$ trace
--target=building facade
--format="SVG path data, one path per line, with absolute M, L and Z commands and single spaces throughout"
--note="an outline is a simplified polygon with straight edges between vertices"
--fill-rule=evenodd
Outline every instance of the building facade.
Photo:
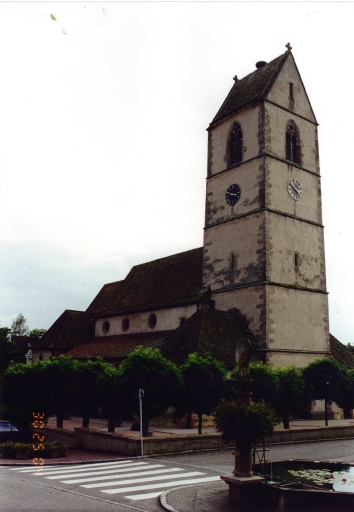
M 317 122 L 289 46 L 286 52 L 269 63 L 258 62 L 254 71 L 242 79 L 234 78 L 234 84 L 208 129 L 208 156 L 204 240 L 203 247 L 133 267 L 124 280 L 105 285 L 85 312 L 77 312 L 86 329 L 85 335 L 66 332 L 50 328 L 44 336 L 34 355 L 35 360 L 49 348 L 79 358 L 98 355 L 117 364 L 138 345 L 159 347 L 165 355 L 181 363 L 191 351 L 210 353 L 232 367 L 236 345 L 241 340 L 249 340 L 257 357 L 272 366 L 294 364 L 300 368 L 316 357 L 329 357 L 330 349 L 318 145 Z M 66 312 L 67 322 L 74 312 Z

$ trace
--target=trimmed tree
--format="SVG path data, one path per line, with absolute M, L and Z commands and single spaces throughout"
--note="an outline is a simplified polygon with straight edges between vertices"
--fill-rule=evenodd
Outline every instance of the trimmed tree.
M 104 407 L 108 414 L 108 432 L 114 433 L 117 420 L 121 419 L 126 413 L 128 409 L 126 394 L 123 385 L 123 380 L 121 370 L 111 365 L 107 365 L 103 374 L 100 375 L 98 379 L 98 385 L 101 396 L 101 406 Z
M 227 370 L 223 363 L 219 362 L 210 355 L 203 357 L 194 353 L 189 355 L 186 363 L 181 366 L 181 372 L 184 385 L 179 407 L 179 412 L 188 413 L 189 416 L 194 411 L 198 416 L 198 434 L 202 434 L 202 418 L 203 414 L 211 414 L 225 393 L 226 383 L 226 376 Z
M 88 360 L 79 363 L 76 379 L 76 396 L 77 406 L 83 418 L 82 427 L 88 428 L 90 417 L 93 411 L 100 406 L 101 406 L 104 400 L 102 386 L 105 381 L 107 386 L 107 381 L 105 378 L 109 379 L 112 374 L 112 365 L 99 358 L 95 359 L 97 360 Z
M 252 401 L 257 402 L 263 401 L 274 409 L 275 409 L 278 402 L 279 388 L 279 382 L 274 368 L 268 366 L 260 362 L 261 363 L 251 364 L 250 369 L 250 375 L 253 381 L 255 381 L 255 386 L 253 392 Z
M 303 399 L 305 395 L 305 383 L 301 374 L 296 370 L 295 366 L 291 365 L 283 368 L 277 367 L 273 369 L 277 382 L 277 398 L 274 406 L 275 410 L 282 418 L 284 429 L 290 429 L 289 420 L 289 415 L 296 410 Z
M 41 383 L 43 398 L 43 407 L 48 410 L 49 414 L 55 414 L 57 419 L 57 428 L 63 428 L 64 415 L 70 413 L 75 409 L 77 384 L 77 378 L 79 367 L 79 361 L 63 356 L 56 357 L 58 358 L 47 359 L 41 363 L 42 367 L 40 374 Z
M 316 359 L 309 363 L 308 366 L 303 369 L 302 374 L 307 387 L 308 393 L 311 398 L 325 401 L 325 425 L 328 426 L 328 413 L 327 409 L 328 401 L 335 401 L 340 400 L 340 395 L 347 371 L 346 368 L 335 360 L 327 359 Z
M 2 397 L 2 403 L 6 408 L 6 413 L 9 419 L 11 420 L 20 428 L 28 429 L 29 425 L 33 420 L 33 412 L 46 412 L 43 405 L 43 392 L 40 380 L 41 364 L 29 365 L 22 363 L 17 363 L 12 367 L 7 369 L 3 375 L 1 381 Z
M 142 426 L 143 432 L 143 436 L 148 437 L 149 424 L 150 420 L 154 417 L 165 413 L 170 406 L 174 406 L 182 389 L 182 380 L 180 372 L 175 364 L 162 356 L 159 350 L 140 346 L 135 349 L 122 363 L 122 382 L 128 401 L 130 412 L 139 416 L 139 389 L 144 389 L 143 411 Z
M 339 386 L 339 390 L 338 395 L 336 399 L 336 402 L 339 407 L 343 409 L 344 417 L 346 418 L 350 418 L 350 410 L 354 408 L 354 369 L 349 369 L 346 373 L 344 378 L 341 382 Z

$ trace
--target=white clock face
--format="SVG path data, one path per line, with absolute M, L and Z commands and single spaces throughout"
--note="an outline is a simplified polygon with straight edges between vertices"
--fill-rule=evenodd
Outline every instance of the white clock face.
M 293 178 L 288 181 L 287 189 L 289 194 L 291 198 L 295 200 L 299 200 L 301 198 L 302 194 L 302 189 L 301 185 L 299 181 Z

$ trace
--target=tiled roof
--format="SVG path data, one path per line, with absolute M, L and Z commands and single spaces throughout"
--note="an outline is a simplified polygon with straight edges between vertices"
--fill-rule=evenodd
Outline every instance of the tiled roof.
M 31 346 L 32 350 L 37 346 L 40 339 L 38 336 L 25 336 L 11 335 L 11 341 L 15 343 L 19 349 L 24 351 L 27 352 L 29 348 L 29 343 Z
M 230 115 L 238 109 L 254 101 L 265 97 L 268 93 L 275 80 L 291 52 L 287 50 L 286 52 L 264 66 L 256 70 L 240 80 L 236 80 L 228 95 L 212 122 L 211 125 Z
M 137 310 L 159 308 L 196 301 L 202 290 L 202 271 L 203 247 L 177 254 L 133 267 L 125 279 L 114 283 L 106 284 L 97 295 L 86 311 L 90 315 L 95 316 L 113 314 L 127 311 L 132 312 Z
M 91 338 L 93 334 L 93 328 L 92 321 L 89 316 L 85 312 L 69 310 L 65 310 L 63 314 L 59 317 L 43 336 L 35 346 L 35 350 L 42 350 L 48 348 L 62 352 L 69 350 L 75 346 Z
M 165 340 L 160 348 L 163 355 L 179 365 L 184 363 L 187 360 L 188 354 L 195 352 L 201 355 L 211 354 L 216 359 L 224 362 L 230 370 L 236 365 L 235 356 L 237 342 L 242 339 L 253 341 L 250 332 L 247 330 L 239 316 L 234 312 L 227 312 L 215 310 L 199 310 Z
M 344 345 L 338 340 L 334 336 L 330 335 L 330 352 L 332 357 L 348 369 L 354 369 L 354 354 Z
M 118 363 L 130 354 L 137 346 L 150 347 L 154 348 L 160 345 L 163 341 L 172 331 L 165 331 L 163 332 L 153 332 L 111 336 L 105 336 L 101 338 L 96 338 L 73 348 L 64 355 L 78 359 L 84 359 L 87 357 L 101 357 L 106 360 L 110 361 L 114 361 Z

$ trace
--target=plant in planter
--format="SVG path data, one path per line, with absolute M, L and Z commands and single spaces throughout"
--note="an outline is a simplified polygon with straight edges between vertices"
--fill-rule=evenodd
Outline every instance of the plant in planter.
M 278 422 L 277 418 L 273 410 L 266 404 L 262 402 L 248 404 L 244 403 L 239 404 L 234 401 L 230 401 L 222 400 L 213 413 L 217 431 L 222 433 L 223 438 L 227 441 L 234 441 L 237 448 L 234 474 L 241 476 L 252 476 L 251 465 L 251 453 L 252 445 L 263 438 L 266 435 L 271 435 L 275 426 Z
M 214 411 L 214 419 L 217 431 L 222 433 L 223 438 L 227 441 L 235 441 L 238 446 L 255 443 L 260 440 L 266 435 L 270 435 L 273 431 L 274 427 L 278 422 L 277 418 L 274 412 L 268 405 L 263 402 L 253 403 L 251 405 L 243 404 L 238 404 L 234 401 L 230 401 L 222 400 Z
M 60 442 L 56 441 L 51 442 L 45 441 L 42 445 L 40 449 L 36 450 L 34 449 L 34 445 L 31 443 L 14 442 L 8 441 L 8 442 L 0 444 L 0 455 L 2 458 L 13 459 L 25 459 L 33 457 L 51 458 L 62 457 L 66 456 L 67 449 L 66 445 Z

